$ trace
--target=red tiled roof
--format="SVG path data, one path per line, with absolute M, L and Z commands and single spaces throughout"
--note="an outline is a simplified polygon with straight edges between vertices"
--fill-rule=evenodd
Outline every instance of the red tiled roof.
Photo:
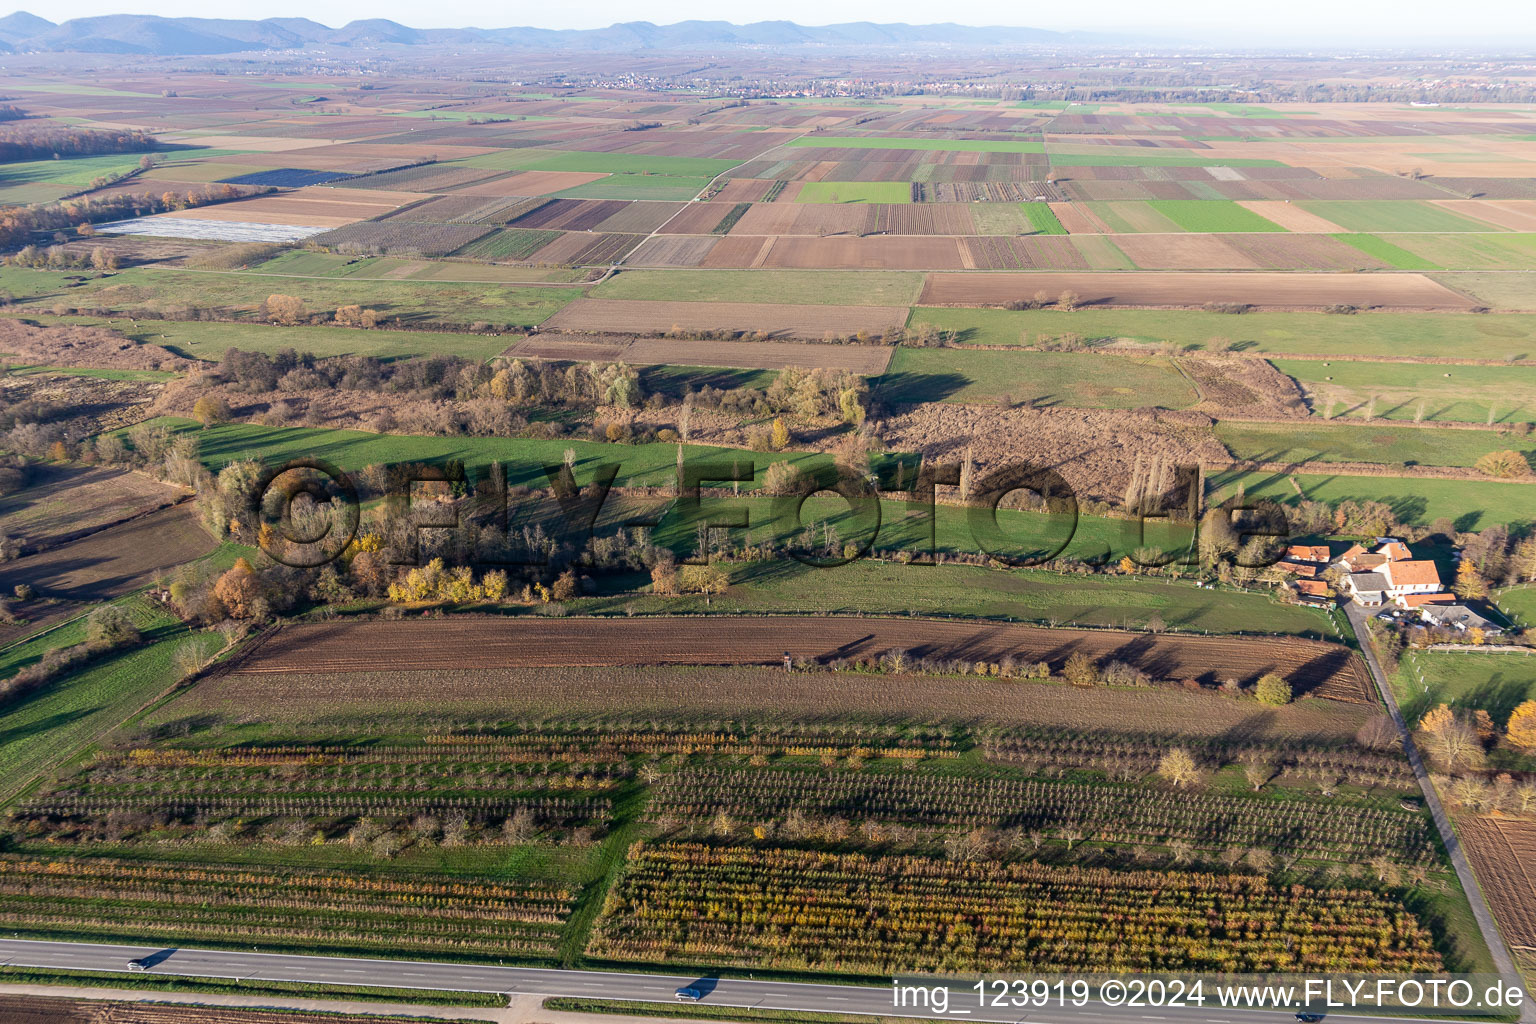
M 1313 577 L 1317 575 L 1318 567 L 1312 564 L 1285 560 L 1277 563 L 1277 569 L 1296 575 L 1306 577 Z
M 1443 593 L 1411 594 L 1402 596 L 1398 599 L 1405 607 L 1414 608 L 1430 604 L 1455 603 L 1456 599 L 1454 594 L 1441 592 Z
M 1413 557 L 1411 551 L 1401 542 L 1393 541 L 1379 547 L 1376 552 L 1384 555 L 1389 559 L 1395 561 L 1409 560 Z
M 1329 560 L 1329 548 L 1325 545 L 1294 545 L 1287 548 L 1286 559 L 1295 561 L 1325 563 Z
M 1326 582 L 1319 580 L 1304 580 L 1296 580 L 1296 586 L 1301 593 L 1309 596 L 1326 597 L 1328 593 L 1328 586 Z
M 1438 570 L 1434 562 L 1426 560 L 1416 561 L 1392 561 L 1382 567 L 1382 573 L 1388 576 L 1394 587 L 1403 586 L 1433 584 L 1437 585 L 1441 582 Z

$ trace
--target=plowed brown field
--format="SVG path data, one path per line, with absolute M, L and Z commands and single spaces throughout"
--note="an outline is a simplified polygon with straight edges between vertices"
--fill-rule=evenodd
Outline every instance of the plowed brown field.
M 1433 310 L 1463 310 L 1477 304 L 1420 274 L 1354 275 L 1256 272 L 1252 273 L 1055 273 L 931 274 L 918 303 L 925 305 L 1000 305 L 1044 291 L 1053 295 L 1065 289 L 1077 292 L 1085 303 L 1113 306 L 1200 306 L 1208 302 L 1234 302 L 1274 308 L 1314 308 L 1335 304 Z M 1131 236 L 1117 236 L 1116 242 Z
M 447 669 L 667 665 L 759 665 L 780 663 L 784 653 L 825 663 L 837 658 L 873 657 L 897 647 L 919 656 L 996 662 L 1007 656 L 1050 663 L 1058 670 L 1072 653 L 1085 653 L 1099 661 L 1123 660 L 1158 678 L 1195 678 L 1211 684 L 1228 677 L 1251 683 L 1267 671 L 1282 674 L 1300 693 L 1358 702 L 1371 700 L 1361 660 L 1342 645 L 1291 638 L 1177 636 L 955 621 L 787 616 L 722 618 L 566 619 L 452 618 L 432 621 L 321 623 L 283 626 L 231 668 L 240 675 L 319 674 Z
M 1457 832 L 1470 857 L 1479 885 L 1490 904 L 1502 933 L 1516 952 L 1536 953 L 1536 823 L 1471 816 L 1457 818 Z

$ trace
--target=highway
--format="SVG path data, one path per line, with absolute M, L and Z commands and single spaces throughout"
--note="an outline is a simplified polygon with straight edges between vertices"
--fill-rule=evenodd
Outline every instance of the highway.
M 1028 1009 L 979 1005 L 974 987 L 964 982 L 953 983 L 947 1014 L 930 1005 L 893 1006 L 893 988 L 672 975 L 505 967 L 433 962 L 368 959 L 7 939 L 0 940 L 0 963 L 41 968 L 122 972 L 130 959 L 148 958 L 151 973 L 217 978 L 443 990 L 673 1002 L 678 988 L 694 984 L 707 991 L 702 1002 L 709 1005 L 799 1011 L 1038 1024 L 1140 1024 L 1144 1021 L 1189 1024 L 1292 1024 L 1289 1011 L 1232 1009 L 1212 1005 L 1173 1007 L 1124 1008 L 1091 1001 L 1086 1005 Z M 1421 1022 L 1433 1018 L 1328 1013 L 1325 1024 L 1367 1024 L 1409 1019 Z M 904 977 L 903 985 L 920 983 Z

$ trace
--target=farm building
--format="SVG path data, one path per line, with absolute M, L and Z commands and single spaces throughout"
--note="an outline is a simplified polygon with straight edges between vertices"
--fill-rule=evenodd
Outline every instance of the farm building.
M 1383 538 L 1374 552 L 1368 552 L 1357 543 L 1341 556 L 1338 562 L 1347 572 L 1343 579 L 1343 588 L 1359 605 L 1376 606 L 1391 602 L 1407 608 L 1410 600 L 1444 591 L 1438 569 L 1432 561 L 1413 559 L 1410 549 L 1399 540 Z

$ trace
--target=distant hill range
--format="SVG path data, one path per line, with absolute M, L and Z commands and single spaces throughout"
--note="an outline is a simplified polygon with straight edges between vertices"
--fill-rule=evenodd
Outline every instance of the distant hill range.
M 766 21 L 746 25 L 696 20 L 661 26 L 646 22 L 630 22 L 592 30 L 555 30 L 532 28 L 474 29 L 415 29 L 384 19 L 357 20 L 336 30 L 302 17 L 246 20 L 117 15 L 73 19 L 58 25 L 24 11 L 0 18 L 0 52 L 66 51 L 156 55 L 206 55 L 261 50 L 295 50 L 313 47 L 437 46 L 590 51 L 690 50 L 748 47 L 851 47 L 936 45 L 969 48 L 1114 43 L 1132 40 L 1091 33 L 1064 33 L 1030 28 L 854 23 L 807 28 L 788 21 Z

